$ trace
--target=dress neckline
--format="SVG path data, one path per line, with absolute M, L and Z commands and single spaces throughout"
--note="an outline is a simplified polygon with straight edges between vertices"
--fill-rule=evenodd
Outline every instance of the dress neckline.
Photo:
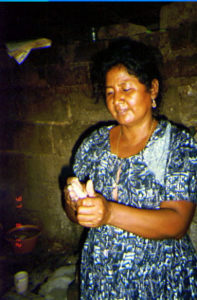
M 122 157 L 117 156 L 117 154 L 113 153 L 111 150 L 110 137 L 110 133 L 111 129 L 117 126 L 118 125 L 113 125 L 108 127 L 108 144 L 109 150 L 111 155 L 117 159 L 117 160 L 122 161 L 134 158 L 141 157 L 143 154 L 149 147 L 152 143 L 152 142 L 158 134 L 158 131 L 161 130 L 162 130 L 162 124 L 165 122 L 162 120 L 157 120 L 157 124 L 154 130 L 148 140 L 144 148 L 142 149 L 137 153 L 133 155 L 129 155 L 131 156 L 120 158 Z

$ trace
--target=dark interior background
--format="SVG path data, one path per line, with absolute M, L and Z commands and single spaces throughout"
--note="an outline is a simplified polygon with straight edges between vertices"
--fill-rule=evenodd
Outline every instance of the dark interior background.
M 45 3 L 0 3 L 0 38 L 7 41 L 22 39 L 36 38 L 41 36 L 51 38 L 54 40 L 77 39 L 87 39 L 89 35 L 89 31 L 91 27 L 97 27 L 115 24 L 126 23 L 128 22 L 156 29 L 159 24 L 159 16 L 161 7 L 171 2 L 67 2 Z

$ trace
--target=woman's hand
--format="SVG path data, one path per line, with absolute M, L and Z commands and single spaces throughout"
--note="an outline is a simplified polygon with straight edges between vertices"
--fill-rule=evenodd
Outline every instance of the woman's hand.
M 78 208 L 81 204 L 80 200 L 87 198 L 92 199 L 90 198 L 95 197 L 96 193 L 95 193 L 93 184 L 92 180 L 88 180 L 86 184 L 80 182 L 77 177 L 69 177 L 67 180 L 67 184 L 64 189 L 65 201 L 66 202 L 65 209 L 68 216 L 71 220 L 78 223 L 77 212 L 78 212 Z M 80 224 L 84 227 L 86 225 Z
M 84 199 L 79 199 L 77 202 L 77 220 L 80 225 L 87 227 L 99 227 L 99 226 L 107 224 L 107 221 L 109 217 L 110 211 L 109 207 L 109 203 L 102 195 L 95 193 L 94 197 L 88 197 Z

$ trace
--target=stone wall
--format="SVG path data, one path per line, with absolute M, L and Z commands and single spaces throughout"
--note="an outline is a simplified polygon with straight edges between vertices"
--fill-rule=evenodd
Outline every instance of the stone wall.
M 169 119 L 182 124 L 192 129 L 196 140 L 197 140 L 197 58 L 197 38 L 195 33 L 197 28 L 197 3 L 185 3 L 174 3 L 162 8 L 160 18 L 160 28 L 162 32 L 160 42 L 160 48 L 164 58 L 164 66 L 165 88 L 162 111 Z M 197 250 L 197 210 L 190 228 L 190 235 Z
M 63 208 L 62 190 L 67 176 L 71 174 L 70 163 L 74 146 L 80 138 L 80 135 L 96 123 L 110 119 L 110 116 L 102 102 L 95 104 L 95 99 L 91 98 L 92 93 L 89 76 L 89 69 L 90 57 L 99 45 L 76 43 L 77 44 L 55 45 L 50 49 L 33 51 L 26 61 L 20 66 L 12 59 L 7 56 L 5 49 L 1 47 L 1 72 L 7 76 L 1 77 L 1 116 L 0 151 L 1 175 L 0 192 L 1 200 L 0 204 L 1 222 L 6 230 L 12 227 L 17 223 L 31 223 L 41 225 L 43 234 L 53 241 L 57 241 L 63 244 L 77 246 L 81 233 L 81 227 L 72 224 L 67 218 Z M 16 198 L 22 194 L 22 207 L 18 208 Z
M 91 42 L 77 41 L 63 45 L 53 44 L 51 48 L 32 51 L 26 61 L 20 66 L 12 59 L 8 57 L 4 48 L 0 48 L 1 92 L 1 106 L 0 159 L 1 163 L 0 204 L 1 213 L 0 220 L 6 230 L 21 222 L 40 224 L 44 233 L 50 240 L 66 245 L 77 246 L 82 232 L 81 228 L 69 221 L 63 209 L 62 190 L 67 176 L 71 174 L 70 161 L 76 144 L 88 129 L 102 121 L 107 121 L 111 119 L 103 102 L 96 103 L 92 97 L 89 71 L 91 56 L 98 50 L 106 47 L 110 39 L 119 36 L 127 36 L 159 47 L 164 57 L 164 90 L 162 111 L 169 119 L 186 125 L 192 128 L 194 133 L 197 127 L 197 82 L 197 55 L 196 24 L 197 3 L 172 3 L 162 8 L 160 27 L 156 30 L 152 31 L 144 27 L 133 24 L 120 24 L 100 28 L 97 34 L 98 39 L 95 43 Z M 191 235 L 196 245 L 197 221 L 197 216 L 191 226 Z M 16 207 L 16 198 L 22 194 L 23 204 L 20 209 Z

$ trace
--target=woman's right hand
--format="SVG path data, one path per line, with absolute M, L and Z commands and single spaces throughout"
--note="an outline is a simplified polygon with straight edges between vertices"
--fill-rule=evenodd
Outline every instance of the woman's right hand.
M 67 179 L 67 183 L 64 189 L 65 203 L 66 204 L 65 209 L 66 211 L 68 216 L 72 221 L 77 222 L 77 218 L 78 200 L 83 199 L 87 197 L 94 197 L 95 193 L 92 180 L 88 180 L 86 184 L 85 183 L 81 183 L 77 177 L 70 177 Z

